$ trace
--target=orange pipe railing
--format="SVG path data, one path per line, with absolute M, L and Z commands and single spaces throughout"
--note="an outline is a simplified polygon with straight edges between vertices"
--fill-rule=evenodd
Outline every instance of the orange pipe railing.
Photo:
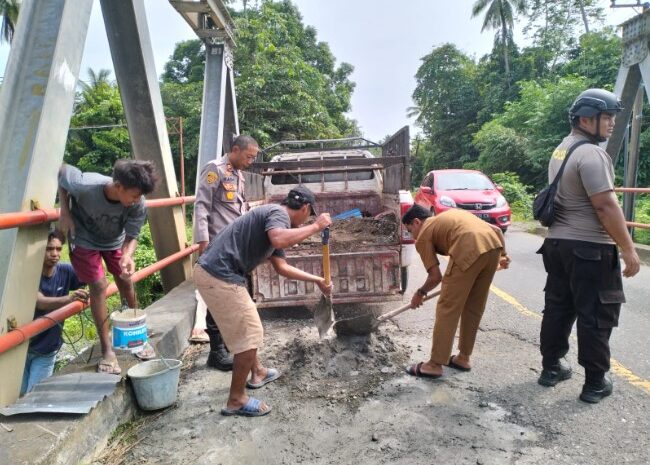
M 50 221 L 55 221 L 59 219 L 59 209 L 53 208 L 51 209 L 39 209 L 34 211 L 6 213 L 0 214 L 0 229 L 8 229 L 23 226 L 40 224 Z M 145 203 L 148 208 L 155 208 L 180 205 L 195 202 L 195 196 L 187 196 L 185 197 L 179 197 L 164 199 L 157 199 L 147 200 Z
M 5 352 L 27 341 L 32 337 L 78 313 L 88 306 L 78 301 L 66 305 L 58 309 L 48 313 L 46 317 L 40 317 L 3 335 L 0 336 L 0 354 Z M 160 270 L 168 265 L 177 261 L 185 257 L 198 250 L 199 246 L 194 244 L 134 273 L 132 277 L 132 282 L 137 282 Z M 107 289 L 106 294 L 107 297 L 119 291 L 113 282 Z
M 629 188 L 623 187 L 621 188 L 614 188 L 615 192 L 628 193 L 650 194 L 650 188 Z

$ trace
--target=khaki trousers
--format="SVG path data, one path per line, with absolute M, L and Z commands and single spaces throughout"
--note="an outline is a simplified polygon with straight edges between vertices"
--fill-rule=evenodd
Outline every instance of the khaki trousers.
M 468 356 L 472 354 L 478 329 L 486 304 L 490 286 L 494 275 L 498 266 L 501 249 L 495 249 L 483 254 L 464 272 L 450 260 L 448 267 L 442 280 L 441 293 L 437 304 L 431 355 L 431 361 L 438 364 L 444 365 L 448 363 L 451 355 L 454 337 L 460 320 L 459 351 L 463 354 Z

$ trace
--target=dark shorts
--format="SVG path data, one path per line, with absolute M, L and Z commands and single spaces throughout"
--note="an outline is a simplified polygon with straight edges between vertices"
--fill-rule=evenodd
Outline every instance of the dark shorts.
M 70 256 L 71 262 L 75 272 L 81 282 L 90 284 L 98 281 L 105 277 L 104 268 L 102 264 L 102 258 L 106 266 L 107 270 L 115 276 L 119 276 L 122 271 L 118 262 L 122 256 L 121 249 L 105 251 L 87 249 L 76 245 L 72 250 Z

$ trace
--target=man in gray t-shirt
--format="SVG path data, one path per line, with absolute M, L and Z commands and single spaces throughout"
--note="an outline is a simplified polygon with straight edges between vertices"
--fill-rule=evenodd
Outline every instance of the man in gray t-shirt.
M 589 89 L 579 95 L 569 111 L 572 131 L 553 152 L 548 167 L 549 184 L 555 179 L 567 155 L 576 144 L 586 140 L 590 142 L 579 146 L 570 154 L 559 182 L 555 200 L 556 210 L 555 219 L 540 250 L 547 273 L 544 309 L 540 335 L 540 346 L 543 370 L 537 382 L 544 386 L 552 386 L 571 377 L 572 369 L 562 361 L 569 349 L 569 338 L 573 324 L 577 319 L 578 349 L 578 363 L 585 368 L 585 381 L 580 397 L 583 402 L 596 403 L 613 392 L 612 382 L 606 375 L 610 368 L 609 340 L 613 328 L 617 326 L 621 305 L 625 300 L 622 285 L 618 246 L 625 265 L 622 275 L 629 278 L 639 272 L 639 260 L 614 191 L 614 172 L 610 156 L 597 144 L 612 136 L 616 115 L 622 108 L 618 98 L 610 92 L 600 89 Z
M 221 410 L 223 415 L 261 416 L 270 412 L 271 408 L 264 403 L 247 395 L 245 388 L 256 389 L 280 377 L 278 370 L 263 366 L 257 356 L 257 350 L 263 342 L 263 330 L 256 307 L 246 289 L 246 275 L 264 260 L 269 259 L 276 272 L 287 278 L 315 283 L 325 295 L 331 293 L 331 285 L 326 287 L 324 278 L 303 271 L 288 264 L 283 249 L 296 244 L 331 225 L 329 213 L 321 213 L 312 224 L 301 227 L 314 212 L 315 195 L 302 185 L 291 190 L 282 205 L 266 205 L 258 207 L 235 220 L 219 233 L 200 257 L 194 269 L 194 278 L 197 288 L 219 328 L 226 344 L 234 356 L 234 362 L 230 392 L 226 407 Z
M 95 173 L 83 173 L 75 167 L 63 165 L 59 172 L 59 199 L 61 207 L 60 227 L 63 232 L 69 234 L 70 258 L 76 274 L 82 282 L 88 283 L 91 297 L 91 309 L 98 331 L 102 354 L 97 371 L 120 375 L 121 371 L 111 344 L 107 314 L 105 292 L 108 284 L 102 263 L 104 261 L 109 272 L 113 275 L 121 297 L 132 309 L 137 307 L 135 292 L 130 278 L 135 270 L 133 255 L 137 246 L 137 238 L 146 217 L 146 209 L 143 196 L 153 191 L 157 179 L 152 162 L 119 160 L 114 165 L 112 178 Z

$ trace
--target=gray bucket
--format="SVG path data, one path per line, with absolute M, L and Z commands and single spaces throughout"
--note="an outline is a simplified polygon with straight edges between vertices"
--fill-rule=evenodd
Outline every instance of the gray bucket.
M 156 410 L 168 407 L 176 401 L 179 380 L 181 361 L 173 359 L 165 359 L 164 363 L 161 359 L 155 359 L 140 363 L 130 368 L 127 373 L 132 382 L 137 402 L 141 409 L 146 410 Z M 166 367 L 165 362 L 170 367 Z

